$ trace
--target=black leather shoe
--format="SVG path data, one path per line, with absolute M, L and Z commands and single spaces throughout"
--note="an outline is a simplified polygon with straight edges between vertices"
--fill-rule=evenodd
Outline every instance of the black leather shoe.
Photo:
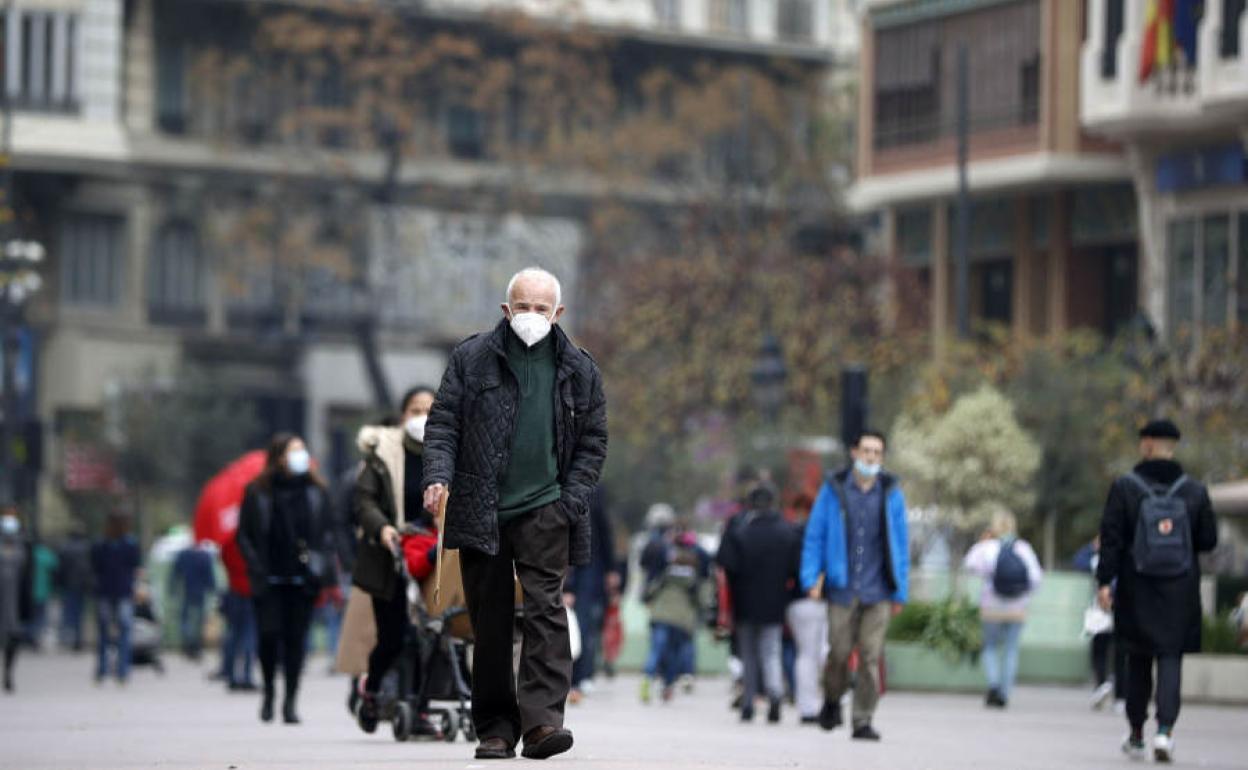
M 881 735 L 868 723 L 859 726 L 853 729 L 852 738 L 856 740 L 877 741 L 881 741 Z
M 476 750 L 475 754 L 475 758 L 480 760 L 499 759 L 509 759 L 515 757 L 514 749 L 503 738 L 491 737 L 482 740 Z
M 573 745 L 573 735 L 569 730 L 562 728 L 555 728 L 548 725 L 532 729 L 525 738 L 524 746 L 521 753 L 523 757 L 531 759 L 545 759 L 565 752 L 571 749 Z
M 264 722 L 271 722 L 274 716 L 274 696 L 269 692 L 264 694 L 260 714 L 260 719 Z
M 826 731 L 830 731 L 842 725 L 843 722 L 840 703 L 825 700 L 818 719 L 821 728 Z
M 287 698 L 283 703 L 283 722 L 287 724 L 299 724 L 301 721 L 296 713 L 295 703 L 293 698 Z
M 767 717 L 767 721 L 772 724 L 779 723 L 781 719 L 781 701 L 778 699 L 770 701 Z

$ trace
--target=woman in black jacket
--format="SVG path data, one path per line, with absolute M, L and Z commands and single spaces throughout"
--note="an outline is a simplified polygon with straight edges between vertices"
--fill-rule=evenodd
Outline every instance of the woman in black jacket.
M 331 573 L 326 483 L 311 466 L 311 459 L 303 439 L 291 434 L 277 434 L 269 446 L 265 470 L 247 487 L 240 514 L 237 543 L 247 565 L 259 629 L 259 653 L 264 679 L 263 703 L 260 714 L 261 721 L 272 721 L 274 709 L 274 683 L 279 653 L 283 664 L 285 684 L 282 718 L 288 724 L 299 723 L 295 704 L 313 606 L 320 589 L 334 578 Z

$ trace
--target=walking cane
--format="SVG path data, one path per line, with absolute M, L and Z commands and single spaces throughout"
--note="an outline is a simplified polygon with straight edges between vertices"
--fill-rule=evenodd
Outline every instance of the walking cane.
M 444 537 L 446 522 L 446 510 L 449 498 L 449 489 L 445 489 L 439 499 L 438 510 L 438 533 L 435 572 L 434 595 L 434 605 L 438 607 L 439 603 L 444 547 Z

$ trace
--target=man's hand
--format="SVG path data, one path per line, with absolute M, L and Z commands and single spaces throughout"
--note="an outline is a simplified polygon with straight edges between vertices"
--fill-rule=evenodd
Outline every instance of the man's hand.
M 440 499 L 447 489 L 446 486 L 440 483 L 435 483 L 427 487 L 424 492 L 424 498 L 423 500 L 425 509 L 436 517 L 438 515 Z
M 904 604 L 897 602 L 891 602 L 891 612 L 892 616 L 896 616 L 900 614 L 903 610 Z
M 1113 600 L 1111 587 L 1107 585 L 1099 588 L 1097 595 L 1097 600 L 1100 607 L 1107 612 L 1111 611 L 1113 604 Z
M 808 598 L 813 599 L 820 599 L 821 590 L 819 586 L 813 586 L 807 593 Z
M 400 535 L 395 527 L 391 525 L 387 525 L 382 528 L 379 535 L 379 539 L 382 545 L 392 552 L 398 553 L 401 543 Z
M 576 595 L 565 591 L 563 594 L 563 603 L 566 608 L 570 609 L 574 608 L 576 601 Z

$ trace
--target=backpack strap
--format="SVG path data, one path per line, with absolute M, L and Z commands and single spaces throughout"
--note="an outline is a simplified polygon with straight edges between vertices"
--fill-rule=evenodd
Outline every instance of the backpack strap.
M 1158 496 L 1156 491 L 1152 485 L 1148 483 L 1145 479 L 1136 472 L 1132 472 L 1123 477 L 1130 481 L 1145 493 L 1147 497 L 1152 498 Z M 1185 478 L 1179 480 L 1184 482 Z
M 1185 485 L 1188 480 L 1188 476 L 1184 474 L 1173 484 L 1165 494 L 1165 498 L 1169 498 L 1175 496 L 1181 488 Z

